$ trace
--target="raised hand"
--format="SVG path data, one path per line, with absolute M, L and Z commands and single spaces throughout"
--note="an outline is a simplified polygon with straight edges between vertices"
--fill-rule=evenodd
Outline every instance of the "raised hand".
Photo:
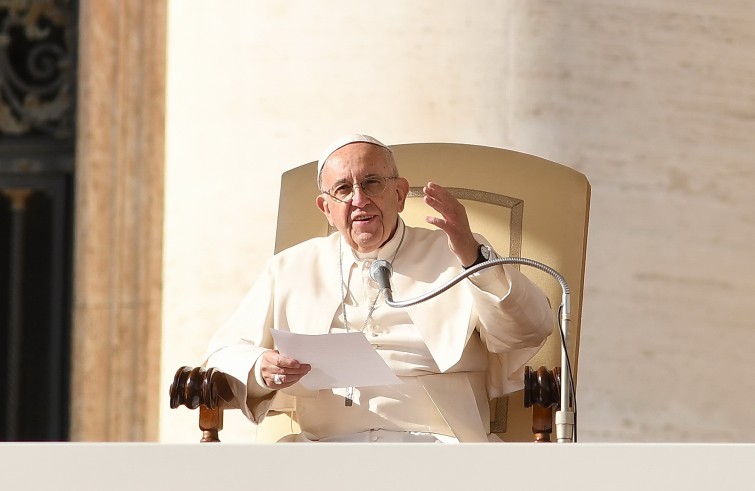
M 429 216 L 425 217 L 427 222 L 441 229 L 447 234 L 449 247 L 457 257 L 462 266 L 468 266 L 474 263 L 478 255 L 479 244 L 472 234 L 465 207 L 447 190 L 435 182 L 429 182 L 423 189 L 425 203 L 440 213 L 441 217 Z

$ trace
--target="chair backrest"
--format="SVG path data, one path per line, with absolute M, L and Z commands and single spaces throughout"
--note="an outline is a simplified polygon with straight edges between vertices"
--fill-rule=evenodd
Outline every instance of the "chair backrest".
M 575 170 L 539 157 L 500 148 L 451 143 L 419 143 L 392 146 L 400 174 L 410 182 L 411 191 L 402 217 L 408 225 L 429 227 L 424 218 L 435 211 L 425 205 L 421 198 L 423 185 L 431 180 L 451 189 L 466 207 L 472 229 L 486 237 L 501 256 L 529 258 L 547 264 L 563 276 L 570 288 L 571 320 L 568 341 L 575 381 L 577 367 L 590 197 L 590 184 L 584 175 Z M 331 231 L 325 218 L 314 204 L 318 191 L 316 184 L 316 161 L 285 172 L 282 176 L 275 251 L 279 251 L 312 237 L 326 235 Z M 524 407 L 522 390 L 491 404 L 492 428 L 506 441 L 532 441 L 532 413 Z M 521 266 L 521 271 L 544 290 L 556 310 L 561 302 L 561 287 L 553 277 L 537 269 Z M 549 369 L 561 364 L 560 338 L 554 325 L 554 333 L 530 363 L 536 369 L 542 365 Z M 279 425 L 288 433 L 291 429 L 291 421 L 269 423 L 270 427 Z M 274 438 L 276 429 L 259 432 Z

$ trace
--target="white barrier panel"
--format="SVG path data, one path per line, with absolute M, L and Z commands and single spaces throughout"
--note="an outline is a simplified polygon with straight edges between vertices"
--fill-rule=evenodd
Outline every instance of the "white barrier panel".
M 290 444 L 248 445 L 226 444 L 60 443 L 46 444 L 24 443 L 0 444 L 1 489 L 14 490 L 181 490 L 265 489 L 360 490 L 466 490 L 476 489 L 638 490 L 657 489 L 668 490 L 755 489 L 752 467 L 755 463 L 755 444 L 541 444 L 527 443 L 446 445 L 423 444 Z

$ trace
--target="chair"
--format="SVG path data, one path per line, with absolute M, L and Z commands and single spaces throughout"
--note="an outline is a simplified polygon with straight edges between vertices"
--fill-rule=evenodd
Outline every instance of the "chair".
M 502 256 L 530 258 L 550 266 L 562 275 L 570 286 L 571 320 L 567 342 L 576 385 L 580 325 L 590 197 L 590 184 L 584 175 L 575 170 L 539 157 L 500 148 L 451 143 L 419 143 L 392 146 L 402 176 L 408 179 L 411 189 L 402 217 L 408 225 L 429 227 L 424 220 L 425 215 L 435 213 L 421 199 L 423 185 L 432 180 L 450 189 L 466 207 L 472 229 L 484 235 Z M 526 374 L 526 388 L 491 402 L 491 428 L 505 441 L 550 441 L 553 407 L 557 405 L 560 382 L 561 343 L 556 326 L 553 333 L 531 361 Z M 275 251 L 280 251 L 313 236 L 326 235 L 330 232 L 328 223 L 314 205 L 316 161 L 285 172 L 282 177 Z M 171 406 L 200 407 L 200 425 L 209 441 L 217 440 L 217 432 L 222 426 L 222 402 L 225 389 L 218 373 L 183 367 L 178 370 L 171 392 Z M 561 286 L 553 277 L 537 269 L 522 266 L 520 270 L 545 291 L 555 308 L 561 303 Z M 261 423 L 258 433 L 271 441 L 291 431 L 291 423 L 285 410 Z

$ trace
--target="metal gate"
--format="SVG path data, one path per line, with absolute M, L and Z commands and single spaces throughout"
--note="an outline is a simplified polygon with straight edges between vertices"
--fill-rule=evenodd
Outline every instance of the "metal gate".
M 0 399 L 0 441 L 52 441 L 68 439 L 71 317 L 71 271 L 73 182 L 75 153 L 75 95 L 77 2 L 73 0 L 32 0 L 24 1 L 0 0 Z

